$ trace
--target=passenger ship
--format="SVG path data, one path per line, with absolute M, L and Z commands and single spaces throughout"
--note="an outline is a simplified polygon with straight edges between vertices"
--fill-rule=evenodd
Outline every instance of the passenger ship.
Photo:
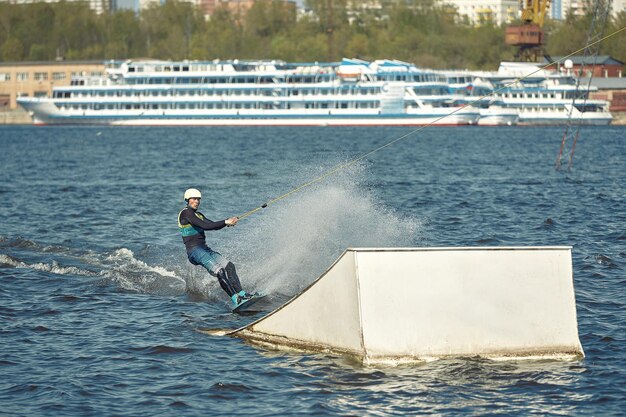
M 145 60 L 141 61 L 107 61 L 105 74 L 100 77 L 81 77 L 73 79 L 70 86 L 55 87 L 51 98 L 20 97 L 17 102 L 32 114 L 34 124 L 176 125 L 470 125 L 478 123 L 480 111 L 471 107 L 463 108 L 454 101 L 444 77 L 434 71 L 424 70 L 405 62 L 386 60 L 370 62 L 353 59 L 346 59 L 336 63 L 288 63 L 276 61 L 186 61 L 178 62 Z
M 576 79 L 570 75 L 542 70 L 539 65 L 531 63 L 502 62 L 497 72 L 468 72 L 464 74 L 452 73 L 448 74 L 449 81 L 453 74 L 457 87 L 453 92 L 467 95 L 467 101 L 475 100 L 488 95 L 483 101 L 494 102 L 505 108 L 519 112 L 519 125 L 562 125 L 567 123 L 571 113 L 571 118 L 585 125 L 609 125 L 613 118 L 608 109 L 609 105 L 608 101 L 589 98 L 590 93 L 598 90 L 595 86 L 580 85 L 577 92 Z M 579 97 L 573 105 L 573 99 L 578 93 Z
M 488 84 L 484 85 L 478 77 L 469 72 L 463 71 L 442 71 L 441 73 L 445 76 L 451 92 L 456 98 L 456 102 L 462 105 L 471 106 L 480 110 L 480 117 L 477 125 L 486 126 L 499 126 L 504 125 L 508 126 L 517 125 L 519 121 L 519 111 L 515 108 L 510 108 L 505 105 L 501 99 L 495 97 L 492 84 Z

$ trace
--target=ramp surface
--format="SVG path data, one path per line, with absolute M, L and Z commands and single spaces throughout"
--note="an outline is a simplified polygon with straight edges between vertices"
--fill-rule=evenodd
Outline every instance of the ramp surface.
M 346 250 L 328 270 L 301 293 L 281 307 L 257 321 L 230 334 L 270 347 L 322 351 L 356 356 L 365 363 L 411 361 L 456 356 L 477 356 L 493 358 L 543 358 L 582 357 L 583 353 L 578 334 L 570 247 L 482 247 L 478 248 L 374 248 Z

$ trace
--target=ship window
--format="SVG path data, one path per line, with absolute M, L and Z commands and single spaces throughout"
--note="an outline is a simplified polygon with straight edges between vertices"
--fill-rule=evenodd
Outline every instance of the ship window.
M 189 66 L 183 66 L 182 69 L 182 71 L 189 71 Z
M 135 67 L 132 67 L 132 66 L 128 68 L 128 72 L 135 72 Z

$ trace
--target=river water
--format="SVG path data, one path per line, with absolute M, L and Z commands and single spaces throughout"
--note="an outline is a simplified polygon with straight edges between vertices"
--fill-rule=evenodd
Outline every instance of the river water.
M 237 264 L 245 288 L 269 293 L 269 308 L 276 307 L 305 288 L 348 247 L 572 245 L 579 329 L 585 360 L 500 362 L 468 358 L 393 367 L 366 367 L 346 357 L 262 350 L 235 338 L 209 336 L 196 330 L 203 328 L 237 328 L 263 315 L 235 315 L 215 279 L 187 262 L 176 223 L 184 189 L 195 186 L 204 192 L 200 210 L 214 220 L 244 213 L 356 157 L 412 131 L 408 128 L 135 128 L 1 126 L 0 135 L 0 413 L 7 416 L 170 415 L 276 416 L 281 415 L 555 415 L 623 415 L 626 403 L 626 130 L 622 127 L 584 128 L 571 170 L 555 171 L 554 164 L 563 129 L 557 127 L 457 128 L 426 128 L 242 220 L 236 227 L 208 233 L 208 243 Z

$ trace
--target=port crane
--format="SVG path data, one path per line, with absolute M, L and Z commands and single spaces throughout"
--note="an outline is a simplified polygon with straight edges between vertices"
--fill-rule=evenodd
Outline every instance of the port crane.
M 513 25 L 506 28 L 505 37 L 505 43 L 518 47 L 515 57 L 515 61 L 536 62 L 545 55 L 545 38 L 543 28 L 546 14 L 551 0 L 520 0 L 522 12 L 521 16 L 522 24 L 518 25 Z

